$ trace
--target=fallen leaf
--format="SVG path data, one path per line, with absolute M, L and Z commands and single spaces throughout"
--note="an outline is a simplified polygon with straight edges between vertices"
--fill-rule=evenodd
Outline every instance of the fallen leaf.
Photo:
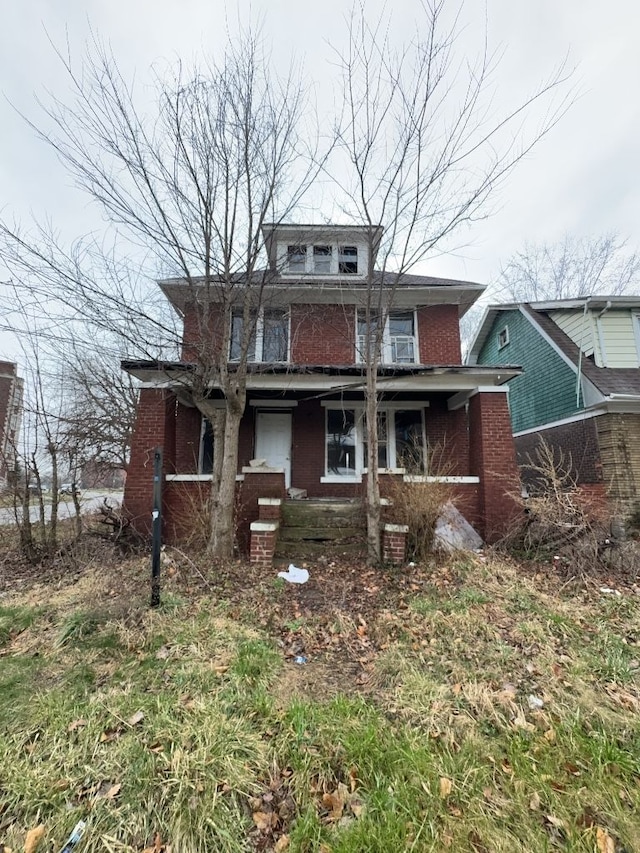
M 578 777 L 581 773 L 580 769 L 574 764 L 570 762 L 566 762 L 563 766 L 566 772 L 570 774 Z
M 564 830 L 566 826 L 565 821 L 553 815 L 547 814 L 545 817 L 548 823 L 556 828 Z
M 72 732 L 87 725 L 86 720 L 82 719 L 76 719 L 69 724 L 67 731 Z
M 276 843 L 274 847 L 274 853 L 281 853 L 286 850 L 289 846 L 290 842 L 290 837 L 285 834 L 280 837 Z
M 120 792 L 122 787 L 121 783 L 116 783 L 110 787 L 104 795 L 105 799 L 111 800 L 118 796 Z
M 601 827 L 596 827 L 596 842 L 599 853 L 615 853 L 615 843 L 613 839 L 606 830 Z
M 277 822 L 278 816 L 273 813 L 268 813 L 261 811 L 255 811 L 252 816 L 254 823 L 261 832 L 265 833 L 269 832 L 274 824 L 274 821 Z
M 452 781 L 446 777 L 440 777 L 439 783 L 440 795 L 441 798 L 445 799 L 451 794 L 452 788 Z
M 354 816 L 359 819 L 364 812 L 364 804 L 360 800 L 356 798 L 352 798 L 349 803 L 349 806 Z
M 550 743 L 551 743 L 555 742 L 556 736 L 555 729 L 551 728 L 544 732 L 544 738 Z
M 529 804 L 529 808 L 533 811 L 539 810 L 541 805 L 541 801 L 540 797 L 537 792 L 534 792 L 530 799 Z
M 168 658 L 170 654 L 170 650 L 168 646 L 162 645 L 155 654 L 155 658 L 159 660 L 164 660 Z
M 24 849 L 24 853 L 34 853 L 45 835 L 45 828 L 44 824 L 41 824 L 36 827 L 28 831 L 26 835 Z
M 109 728 L 104 730 L 101 734 L 99 739 L 101 743 L 111 742 L 119 737 L 121 733 L 121 728 Z
M 145 716 L 143 712 L 139 710 L 132 715 L 127 721 L 128 725 L 132 727 L 137 725 L 143 720 Z

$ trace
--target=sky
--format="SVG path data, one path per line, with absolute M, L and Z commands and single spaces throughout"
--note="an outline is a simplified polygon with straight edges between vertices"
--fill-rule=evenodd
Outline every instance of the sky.
M 461 17 L 464 24 L 457 47 L 461 56 L 475 49 L 486 18 L 489 47 L 502 57 L 494 77 L 494 108 L 498 112 L 522 100 L 566 58 L 575 71 L 571 82 L 577 94 L 568 113 L 515 170 L 491 204 L 491 215 L 463 232 L 420 267 L 422 273 L 488 283 L 495 280 L 501 265 L 526 242 L 559 241 L 567 231 L 579 237 L 617 231 L 629 239 L 629 248 L 640 248 L 640 107 L 636 94 L 640 78 L 640 52 L 636 46 L 640 23 L 640 5 L 633 0 L 609 0 L 605 7 L 595 0 L 486 0 L 468 0 Z M 190 61 L 205 51 L 218 49 L 238 22 L 260 22 L 275 64 L 293 55 L 304 68 L 306 80 L 321 99 L 335 59 L 332 48 L 341 44 L 351 3 L 330 0 L 308 5 L 290 0 L 261 0 L 225 4 L 216 0 L 32 0 L 4 2 L 0 48 L 0 216 L 28 223 L 31 216 L 48 220 L 69 239 L 102 227 L 97 212 L 76 189 L 51 150 L 37 140 L 19 112 L 38 118 L 37 98 L 47 101 L 47 91 L 64 100 L 69 86 L 51 43 L 79 58 L 91 31 L 110 44 L 123 73 L 145 91 L 152 68 L 160 69 L 180 59 Z M 387 6 L 397 31 L 411 34 L 418 6 L 416 0 L 397 0 Z M 14 340 L 0 333 L 0 357 L 18 357 Z M 373 21 L 385 7 L 377 0 L 362 0 Z

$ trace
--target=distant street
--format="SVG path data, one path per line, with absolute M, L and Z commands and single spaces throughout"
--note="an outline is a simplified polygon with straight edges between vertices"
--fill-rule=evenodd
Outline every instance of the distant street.
M 82 491 L 80 500 L 82 514 L 94 512 L 100 507 L 105 499 L 113 506 L 122 504 L 122 492 L 109 492 L 98 490 Z M 71 497 L 65 496 L 58 506 L 58 518 L 64 519 L 75 516 L 75 509 Z M 15 518 L 13 508 L 0 508 L 0 526 L 15 524 Z M 32 521 L 38 521 L 40 516 L 36 498 L 32 498 L 32 504 L 30 508 L 30 517 Z M 45 512 L 48 521 L 51 514 L 51 503 L 45 505 Z M 47 494 L 44 499 L 47 500 Z

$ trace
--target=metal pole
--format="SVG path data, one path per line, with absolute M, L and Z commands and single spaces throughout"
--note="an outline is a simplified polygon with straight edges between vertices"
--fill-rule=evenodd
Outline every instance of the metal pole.
M 162 447 L 157 447 L 154 452 L 153 508 L 152 517 L 152 546 L 151 607 L 158 607 L 160 603 L 160 556 L 161 552 L 162 500 Z

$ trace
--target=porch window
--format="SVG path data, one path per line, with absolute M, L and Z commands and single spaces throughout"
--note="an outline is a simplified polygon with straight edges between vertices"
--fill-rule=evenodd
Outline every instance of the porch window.
M 425 437 L 422 406 L 405 409 L 386 407 L 378 411 L 378 468 L 405 468 L 409 474 L 425 474 Z M 351 409 L 326 408 L 326 476 L 331 477 L 341 477 L 350 478 L 359 477 L 367 466 L 367 444 L 366 417 L 363 407 Z
M 380 362 L 387 364 L 412 364 L 416 362 L 415 320 L 413 312 L 393 312 L 388 315 L 381 338 Z M 369 324 L 365 321 L 364 311 L 358 311 L 357 361 L 366 362 L 367 358 L 366 351 L 367 332 L 369 328 L 369 353 L 375 352 L 376 334 L 382 319 L 376 314 L 371 314 Z
M 201 428 L 200 447 L 198 473 L 203 474 L 211 474 L 213 471 L 213 428 L 209 419 L 203 416 L 202 421 Z
M 289 245 L 287 248 L 287 271 L 291 273 L 296 272 L 304 273 L 306 270 L 306 263 L 307 249 L 306 245 Z
M 275 309 L 265 309 L 256 316 L 253 312 L 251 318 L 252 329 L 247 354 L 247 362 L 288 362 L 288 333 L 289 321 L 287 312 Z M 230 361 L 238 361 L 242 353 L 242 341 L 244 324 L 242 312 L 234 312 L 232 319 L 230 354 Z
M 358 251 L 356 246 L 341 246 L 339 249 L 339 274 L 358 274 Z
M 357 442 L 356 427 L 356 416 L 354 410 L 327 409 L 326 437 L 327 471 L 329 475 L 337 476 L 352 477 L 356 475 L 356 446 Z

